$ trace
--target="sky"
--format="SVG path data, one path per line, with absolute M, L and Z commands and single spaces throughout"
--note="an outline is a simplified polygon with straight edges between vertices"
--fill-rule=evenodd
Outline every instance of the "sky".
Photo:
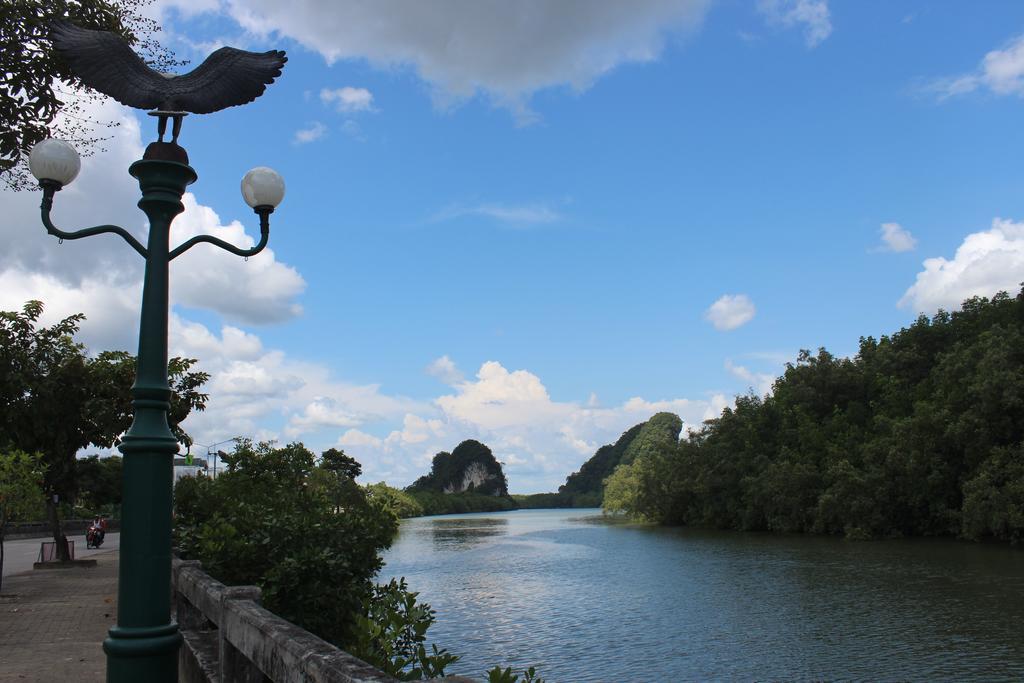
M 193 67 L 219 45 L 289 53 L 282 76 L 253 104 L 185 119 L 180 140 L 199 175 L 171 232 L 174 244 L 204 232 L 247 247 L 258 233 L 258 221 L 239 196 L 239 180 L 252 166 L 271 166 L 284 176 L 288 194 L 271 219 L 270 247 L 247 261 L 201 244 L 172 264 L 171 354 L 193 357 L 210 375 L 208 408 L 183 424 L 201 447 L 238 436 L 343 449 L 363 464 L 363 481 L 405 486 L 429 469 L 432 455 L 473 437 L 492 447 L 515 493 L 553 491 L 599 447 L 660 410 L 675 412 L 693 429 L 746 393 L 764 394 L 802 348 L 853 356 L 861 336 L 881 336 L 971 296 L 1018 291 L 1024 274 L 1024 141 L 1019 134 L 1024 92 L 1024 5 L 1018 2 L 779 0 L 520 0 L 377 0 L 157 0 L 146 9 L 164 27 L 159 39 Z M 136 349 L 142 262 L 118 237 L 106 236 L 57 245 L 38 222 L 39 193 L 3 191 L 0 218 L 0 310 L 17 310 L 30 298 L 45 301 L 47 324 L 78 311 L 88 315 L 79 336 L 91 351 Z M 54 221 L 64 230 L 113 222 L 144 236 L 137 186 L 126 170 L 155 136 L 154 119 L 107 100 L 86 105 L 108 138 L 55 200 Z

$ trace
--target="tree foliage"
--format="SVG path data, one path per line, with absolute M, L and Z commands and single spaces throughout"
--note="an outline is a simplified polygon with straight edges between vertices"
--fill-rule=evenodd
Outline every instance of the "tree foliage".
M 165 70 L 178 63 L 169 52 L 158 44 L 154 37 L 159 28 L 153 20 L 143 15 L 142 10 L 152 0 L 5 0 L 0 6 L 0 67 L 5 76 L 0 82 L 0 176 L 13 188 L 33 186 L 23 166 L 17 166 L 36 143 L 47 137 L 60 137 L 74 143 L 81 153 L 100 142 L 93 125 L 112 126 L 109 122 L 89 122 L 83 119 L 86 104 L 100 95 L 81 86 L 55 51 L 49 38 L 49 26 L 54 19 L 66 18 L 85 28 L 112 31 L 134 46 L 154 68 Z M 54 119 L 65 105 L 70 107 L 58 126 Z
M 123 462 L 121 457 L 115 456 L 101 458 L 95 454 L 86 458 L 79 458 L 76 463 L 76 483 L 77 487 L 76 504 L 88 509 L 91 516 L 104 511 L 109 515 L 122 503 L 122 476 Z
M 380 551 L 389 546 L 397 530 L 397 518 L 374 498 L 367 497 L 358 485 L 348 490 L 352 494 L 339 507 L 329 489 L 317 484 L 317 477 L 334 478 L 334 473 L 316 465 L 314 455 L 298 442 L 277 449 L 270 444 L 241 440 L 225 459 L 227 470 L 215 479 L 188 477 L 179 480 L 175 490 L 175 544 L 182 557 L 201 560 L 205 570 L 226 584 L 253 584 L 261 587 L 266 608 L 343 648 L 356 639 L 356 619 L 372 589 L 371 579 L 381 567 Z
M 855 358 L 838 358 L 821 348 L 815 355 L 805 350 L 775 383 L 773 393 L 765 398 L 745 396 L 674 448 L 652 448 L 617 468 L 606 484 L 604 508 L 668 524 L 688 524 L 739 529 L 845 534 L 857 538 L 890 535 L 948 535 L 1016 541 L 1024 540 L 1024 290 L 1015 297 L 972 298 L 959 311 L 925 316 L 890 336 L 862 338 Z
M 30 519 L 36 515 L 42 504 L 42 483 L 44 468 L 39 454 L 30 454 L 16 451 L 0 451 L 0 588 L 2 588 L 2 580 L 4 556 L 4 540 L 7 524 L 12 521 Z
M 364 487 L 365 495 L 379 505 L 383 507 L 400 519 L 422 516 L 425 512 L 422 506 L 413 495 L 404 491 L 389 486 L 382 481 L 376 484 L 370 484 Z
M 486 672 L 487 676 L 487 683 L 545 683 L 545 679 L 541 678 L 537 673 L 535 667 L 530 667 L 518 673 L 514 673 L 511 667 L 507 667 L 503 669 L 499 666 L 497 666 Z
M 321 454 L 319 466 L 313 470 L 310 480 L 310 484 L 317 487 L 332 501 L 335 512 L 341 512 L 350 501 L 361 500 L 365 495 L 354 479 L 361 474 L 361 465 L 355 459 L 348 456 L 341 450 L 331 448 Z
M 393 579 L 387 584 L 375 585 L 372 592 L 364 601 L 363 611 L 356 619 L 356 638 L 350 647 L 350 653 L 401 680 L 408 681 L 439 678 L 445 675 L 445 669 L 460 658 L 434 645 L 428 650 L 425 643 L 427 630 L 436 620 L 435 612 L 428 604 L 417 601 L 418 593 L 409 591 L 405 579 Z
M 93 358 L 74 339 L 84 315 L 72 315 L 49 327 L 38 325 L 44 306 L 38 301 L 28 301 L 20 312 L 0 311 L 0 446 L 40 454 L 45 467 L 44 490 L 55 538 L 63 547 L 63 538 L 52 497 L 56 494 L 62 500 L 73 500 L 78 490 L 76 452 L 88 446 L 113 447 L 131 424 L 133 413 L 129 392 L 135 376 L 135 358 L 126 352 L 103 352 Z M 208 396 L 198 391 L 208 378 L 206 373 L 192 371 L 195 359 L 173 358 L 169 364 L 172 394 L 169 424 L 180 442 L 187 444 L 191 441 L 178 425 L 193 410 L 203 410 Z
M 408 494 L 420 508 L 423 515 L 459 514 L 477 512 L 492 512 L 516 509 L 518 507 L 514 499 L 509 496 L 501 496 L 478 493 L 474 491 L 468 491 L 460 493 L 443 493 L 431 490 L 409 490 Z
M 647 421 L 634 426 L 622 434 L 615 444 L 602 446 L 581 467 L 579 471 L 569 475 L 559 490 L 559 501 L 570 507 L 594 507 L 601 506 L 606 497 L 605 482 L 617 467 L 630 465 L 641 455 L 660 449 L 675 446 L 678 441 L 682 425 L 681 418 L 671 413 L 661 412 L 654 415 Z M 610 509 L 619 510 L 617 501 Z
M 586 497 L 588 501 L 600 506 L 604 487 L 604 481 L 622 461 L 625 451 L 637 436 L 645 423 L 641 423 L 624 432 L 615 443 L 600 447 L 580 468 L 580 470 L 569 475 L 563 485 L 559 487 L 559 493 L 564 494 L 572 499 L 578 497 Z M 591 500 L 596 497 L 596 501 Z

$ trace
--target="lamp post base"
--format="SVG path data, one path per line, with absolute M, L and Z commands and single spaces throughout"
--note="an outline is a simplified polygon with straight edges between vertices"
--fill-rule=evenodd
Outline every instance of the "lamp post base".
M 177 624 L 173 621 L 163 626 L 146 628 L 124 628 L 116 626 L 110 629 L 108 637 L 103 644 L 103 649 L 107 656 L 107 681 L 146 681 L 146 683 L 176 683 L 178 679 L 178 651 L 182 641 L 182 637 Z

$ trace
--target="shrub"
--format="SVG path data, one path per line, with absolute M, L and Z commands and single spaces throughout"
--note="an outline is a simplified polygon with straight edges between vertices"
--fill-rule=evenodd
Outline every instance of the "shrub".
M 227 585 L 252 584 L 260 586 L 266 608 L 342 648 L 355 638 L 355 622 L 372 590 L 371 579 L 381 567 L 380 551 L 389 546 L 397 528 L 397 517 L 384 506 L 366 496 L 359 486 L 330 488 L 334 477 L 325 476 L 314 465 L 314 455 L 299 443 L 275 449 L 270 444 L 240 441 L 234 453 L 224 458 L 228 470 L 216 479 L 184 477 L 175 489 L 175 543 L 181 556 L 202 561 L 205 570 Z

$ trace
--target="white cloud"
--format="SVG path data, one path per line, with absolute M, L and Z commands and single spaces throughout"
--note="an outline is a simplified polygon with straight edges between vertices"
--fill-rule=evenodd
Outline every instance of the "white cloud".
M 902 252 L 913 250 L 918 242 L 908 230 L 904 228 L 898 223 L 890 222 L 881 224 L 880 231 L 883 244 L 883 251 Z
M 367 3 L 354 0 L 296 0 L 287 4 L 272 0 L 229 0 L 220 7 L 245 29 L 259 35 L 274 34 L 292 39 L 322 55 L 330 63 L 341 60 L 365 60 L 379 69 L 410 68 L 432 86 L 435 102 L 444 108 L 483 92 L 495 103 L 511 110 L 522 124 L 535 119 L 528 106 L 529 97 L 540 89 L 566 85 L 580 92 L 620 64 L 650 62 L 659 56 L 667 39 L 698 25 L 705 15 L 709 0 L 561 0 L 522 0 L 514 3 L 501 0 L 438 0 L 428 3 L 381 0 Z M 178 0 L 162 0 L 162 8 L 173 7 Z
M 567 415 L 572 408 L 567 404 L 561 405 L 551 402 L 545 387 L 537 376 L 524 370 L 509 372 L 500 363 L 489 361 L 482 365 L 478 373 L 476 382 L 465 382 L 459 386 L 457 394 L 439 397 L 436 402 L 448 416 L 456 420 L 471 423 L 487 429 L 500 429 L 515 425 L 529 424 L 533 420 L 543 421 L 555 417 L 554 413 L 561 411 Z
M 747 383 L 749 388 L 754 390 L 759 396 L 763 396 L 771 391 L 776 379 L 776 375 L 769 373 L 759 373 L 751 371 L 747 367 L 735 364 L 730 360 L 725 360 L 725 367 L 731 374 Z
M 297 144 L 306 144 L 320 139 L 327 133 L 327 127 L 319 121 L 315 121 L 304 128 L 297 130 L 294 135 L 293 141 Z
M 258 337 L 232 326 L 224 326 L 218 336 L 203 325 L 174 315 L 171 321 L 170 349 L 172 354 L 200 358 L 200 368 L 212 375 L 206 389 L 210 395 L 209 410 L 189 416 L 184 426 L 199 443 L 208 443 L 232 436 L 262 434 L 261 438 L 304 439 L 312 448 L 335 441 L 338 429 L 399 420 L 408 413 L 429 413 L 435 409 L 430 403 L 382 394 L 378 384 L 360 385 L 336 379 L 328 366 L 293 358 L 281 350 L 264 348 Z
M 358 417 L 330 397 L 315 397 L 313 401 L 309 402 L 300 414 L 293 415 L 285 429 L 285 434 L 291 437 L 298 437 L 305 433 L 321 430 L 326 427 L 352 427 L 363 423 Z
M 426 371 L 428 375 L 435 377 L 446 384 L 455 384 L 462 381 L 464 377 L 455 364 L 446 354 L 432 361 L 427 367 Z
M 373 104 L 374 98 L 373 94 L 366 88 L 356 88 L 349 86 L 336 89 L 323 88 L 320 93 L 321 101 L 327 104 L 333 104 L 338 111 L 344 113 L 350 113 L 374 110 Z
M 393 482 L 405 485 L 427 471 L 432 455 L 442 450 L 449 450 L 466 438 L 476 438 L 490 446 L 498 459 L 503 463 L 515 491 L 553 491 L 601 445 L 615 441 L 623 431 L 660 411 L 669 411 L 681 415 L 688 428 L 699 426 L 702 421 L 719 415 L 728 402 L 722 394 L 703 400 L 677 399 L 653 401 L 635 397 L 615 407 L 599 408 L 589 402 L 562 402 L 553 400 L 539 377 L 526 370 L 509 371 L 498 362 L 488 361 L 481 366 L 475 379 L 462 381 L 453 386 L 454 391 L 434 400 L 439 413 L 432 417 L 421 417 L 415 413 L 405 415 L 402 428 L 393 430 L 383 438 L 358 429 L 347 430 L 337 442 L 365 465 L 370 479 L 388 473 Z
M 986 88 L 998 95 L 1011 95 L 1024 96 L 1024 34 L 1009 42 L 1004 48 L 988 52 L 974 72 L 958 76 L 939 79 L 930 84 L 928 90 L 935 92 L 942 99 L 972 92 L 981 88 Z
M 79 287 L 86 279 L 127 286 L 142 280 L 142 259 L 116 235 L 104 235 L 58 244 L 58 240 L 47 234 L 40 221 L 39 211 L 40 193 L 36 191 L 12 192 L 4 188 L 0 193 L 3 209 L 0 213 L 0 271 L 12 269 L 45 274 L 68 287 Z M 127 168 L 143 154 L 138 121 L 128 110 L 108 100 L 85 103 L 80 115 L 114 123 L 114 127 L 95 131 L 101 137 L 111 136 L 102 145 L 109 151 L 82 158 L 82 167 L 78 177 L 55 196 L 51 220 L 60 228 L 68 231 L 100 224 L 118 223 L 144 242 L 145 215 L 136 207 L 139 192 L 137 182 L 128 175 Z M 91 136 L 93 131 L 84 131 L 83 136 Z
M 105 350 L 127 350 L 133 353 L 137 350 L 139 309 L 141 302 L 141 288 L 135 283 L 125 284 L 113 273 L 106 277 L 102 274 L 84 276 L 73 286 L 53 274 L 28 271 L 18 267 L 0 268 L 0 310 L 20 310 L 26 301 L 36 299 L 44 302 L 44 311 L 39 323 L 49 326 L 68 316 L 84 312 L 88 317 L 80 324 L 80 339 L 85 340 L 91 352 Z
M 477 216 L 486 218 L 511 225 L 530 225 L 549 224 L 561 220 L 562 216 L 550 207 L 542 204 L 515 205 L 489 204 L 480 204 L 472 206 L 455 205 L 449 207 L 434 215 L 429 221 L 434 222 L 441 222 L 471 216 Z
M 417 444 L 422 443 L 432 438 L 443 437 L 448 433 L 444 421 L 437 419 L 425 419 L 413 414 L 406 414 L 403 420 L 403 428 L 399 435 L 403 444 Z
M 727 331 L 735 329 L 749 322 L 755 315 L 755 306 L 746 294 L 732 295 L 726 294 L 721 297 L 710 306 L 705 313 L 705 318 L 710 321 L 715 328 L 722 331 Z
M 379 438 L 356 429 L 349 429 L 339 438 L 337 444 L 343 447 L 369 447 L 378 448 L 383 445 L 383 440 Z
M 941 257 L 930 258 L 923 261 L 924 270 L 917 274 L 916 280 L 899 301 L 900 307 L 913 307 L 916 311 L 930 313 L 940 308 L 951 310 L 959 307 L 963 300 L 975 296 L 990 297 L 1000 291 L 1017 292 L 1024 277 L 1024 224 L 995 217 L 989 230 L 967 235 L 951 260 Z
M 231 320 L 243 323 L 263 324 L 283 321 L 301 314 L 303 308 L 293 300 L 305 289 L 305 281 L 295 269 L 277 261 L 273 248 L 267 248 L 258 255 L 244 259 L 207 244 L 199 244 L 172 262 L 172 295 L 175 303 L 214 310 Z M 172 223 L 172 241 L 179 243 L 199 234 L 213 235 L 241 248 L 250 248 L 256 242 L 239 220 L 223 226 L 219 217 L 211 208 L 200 205 L 192 193 L 186 193 L 182 199 L 186 211 Z M 259 225 L 254 214 L 249 221 L 249 231 Z M 271 241 L 275 221 L 271 216 Z
M 59 244 L 40 224 L 37 192 L 13 192 L 5 190 L 0 193 L 5 211 L 0 216 L 0 273 L 12 272 L 46 278 L 51 299 L 45 303 L 55 310 L 64 310 L 63 297 L 75 298 L 74 290 L 88 289 L 94 297 L 101 282 L 106 284 L 111 301 L 122 301 L 123 292 L 137 292 L 141 285 L 143 262 L 118 236 L 104 235 Z M 212 311 L 242 323 L 278 322 L 300 314 L 301 308 L 294 300 L 306 286 L 297 270 L 278 261 L 272 248 L 246 261 L 208 244 L 199 244 L 171 263 L 171 302 Z M 144 154 L 137 120 L 127 109 L 107 99 L 89 103 L 82 115 L 102 121 L 113 120 L 119 125 L 110 130 L 111 138 L 102 144 L 108 150 L 83 159 L 82 170 L 74 182 L 55 195 L 53 219 L 57 226 L 69 231 L 96 224 L 120 224 L 145 244 L 145 215 L 137 208 L 138 184 L 126 169 Z M 224 225 L 215 211 L 200 204 L 192 193 L 184 193 L 185 211 L 172 222 L 172 246 L 201 233 L 211 234 L 245 249 L 256 242 L 238 220 Z M 247 229 L 256 232 L 259 220 L 250 212 Z M 97 320 L 107 315 L 101 307 L 86 313 Z M 248 212 L 242 203 L 238 209 Z
M 832 27 L 827 0 L 759 0 L 758 9 L 770 23 L 790 27 L 802 25 L 807 45 L 812 48 L 824 41 L 832 32 Z

